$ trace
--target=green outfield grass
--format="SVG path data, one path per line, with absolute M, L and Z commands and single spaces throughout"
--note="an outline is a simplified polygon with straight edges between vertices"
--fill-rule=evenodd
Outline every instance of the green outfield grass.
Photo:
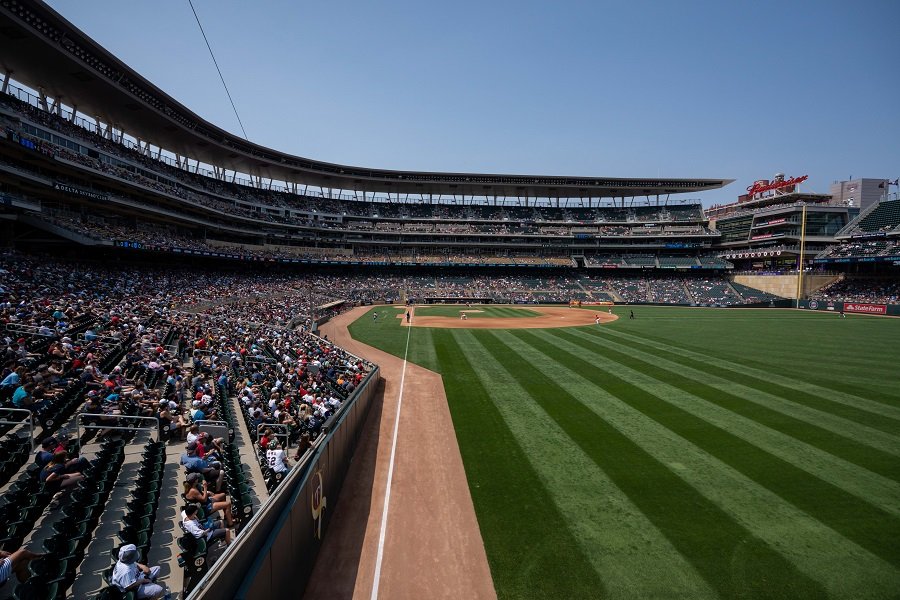
M 524 308 L 505 306 L 483 305 L 474 305 L 467 307 L 464 305 L 432 305 L 416 307 L 415 311 L 417 316 L 437 316 L 459 318 L 460 311 L 467 311 L 468 318 L 523 318 L 540 316 L 538 312 Z
M 629 307 L 615 307 L 620 320 L 603 326 L 539 330 L 406 329 L 395 317 L 399 309 L 379 307 L 390 319 L 361 318 L 349 328 L 355 338 L 402 357 L 409 331 L 409 359 L 442 374 L 474 503 L 498 595 L 503 598 L 899 598 L 900 589 L 900 320 L 785 310 L 741 310 L 633 307 L 637 319 L 628 320 Z

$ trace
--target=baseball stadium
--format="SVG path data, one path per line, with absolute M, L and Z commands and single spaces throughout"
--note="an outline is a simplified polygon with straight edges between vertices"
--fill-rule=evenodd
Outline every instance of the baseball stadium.
M 900 200 L 890 179 L 848 179 L 824 194 L 800 190 L 807 177 L 783 175 L 745 183 L 734 202 L 706 207 L 697 195 L 729 186 L 733 179 L 538 175 L 388 170 L 317 161 L 256 144 L 216 126 L 158 87 L 48 5 L 37 0 L 0 0 L 0 347 L 4 351 L 0 388 L 0 599 L 55 599 L 506 598 L 850 598 L 900 598 L 900 351 Z

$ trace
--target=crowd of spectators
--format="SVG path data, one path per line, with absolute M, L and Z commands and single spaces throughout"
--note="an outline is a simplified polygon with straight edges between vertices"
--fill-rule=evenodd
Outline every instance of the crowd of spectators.
M 838 280 L 831 284 L 816 291 L 810 298 L 815 300 L 888 304 L 900 304 L 900 281 L 896 278 L 846 278 Z
M 898 243 L 892 240 L 880 239 L 878 240 L 852 240 L 842 244 L 831 246 L 821 253 L 817 255 L 817 258 L 871 257 L 880 256 L 889 256 L 896 255 L 898 251 Z
M 225 441 L 205 438 L 192 422 L 202 419 L 218 419 L 217 389 L 239 397 L 253 424 L 281 424 L 288 428 L 291 444 L 308 447 L 372 366 L 307 332 L 314 318 L 339 308 L 316 308 L 353 293 L 346 286 L 386 286 L 382 278 L 330 279 L 323 276 L 258 275 L 131 267 L 110 267 L 9 253 L 0 255 L 0 348 L 3 354 L 0 395 L 3 406 L 30 410 L 42 425 L 41 450 L 37 453 L 42 484 L 56 493 L 50 512 L 71 503 L 70 493 L 80 485 L 87 460 L 66 454 L 73 448 L 59 422 L 72 416 L 63 413 L 63 399 L 75 393 L 84 424 L 98 426 L 99 436 L 115 436 L 111 427 L 127 416 L 158 416 L 164 436 L 187 442 L 182 460 L 185 466 L 183 524 L 186 531 L 213 540 L 231 540 L 234 521 L 218 461 Z M 221 524 L 207 517 L 196 524 L 191 502 L 196 500 L 207 513 L 221 513 Z
M 213 177 L 199 169 L 175 166 L 161 156 L 137 149 L 132 143 L 119 142 L 3 93 L 0 104 L 12 117 L 3 118 L 3 128 L 8 136 L 27 140 L 43 153 L 131 182 L 194 204 L 232 215 L 283 224 L 310 225 L 325 228 L 368 229 L 367 221 L 356 222 L 326 221 L 325 216 L 399 221 L 378 223 L 377 228 L 424 232 L 500 234 L 538 234 L 569 235 L 572 223 L 622 223 L 622 226 L 599 227 L 599 235 L 681 235 L 686 232 L 677 228 L 650 230 L 639 226 L 645 223 L 699 222 L 689 233 L 709 233 L 700 223 L 704 218 L 699 204 L 662 206 L 577 208 L 542 206 L 529 207 L 391 202 L 324 198 L 257 185 L 253 186 Z M 62 134 L 84 145 L 81 152 L 65 144 L 43 139 L 34 127 L 20 123 L 16 118 L 29 120 L 44 129 Z M 403 223 L 408 219 L 451 220 L 457 223 Z M 569 225 L 540 227 L 536 223 L 563 223 Z

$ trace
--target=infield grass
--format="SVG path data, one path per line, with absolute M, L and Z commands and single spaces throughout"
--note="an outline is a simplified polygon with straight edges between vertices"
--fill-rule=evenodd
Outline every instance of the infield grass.
M 504 598 L 899 598 L 900 589 L 900 320 L 805 311 L 616 307 L 619 320 L 602 326 L 537 330 L 410 329 L 409 359 L 442 375 L 498 597 Z M 400 309 L 377 307 L 385 317 L 373 322 L 369 314 L 349 326 L 354 338 L 402 357 L 408 329 L 400 326 Z
M 518 318 L 539 317 L 540 313 L 524 308 L 509 306 L 481 305 L 473 305 L 469 307 L 462 305 L 431 305 L 415 307 L 416 316 L 437 316 L 459 318 L 460 312 L 465 311 L 469 318 Z

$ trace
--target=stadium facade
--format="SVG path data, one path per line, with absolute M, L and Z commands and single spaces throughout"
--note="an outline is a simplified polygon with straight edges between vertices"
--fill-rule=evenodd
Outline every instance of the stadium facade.
M 87 246 L 179 251 L 217 257 L 241 256 L 247 249 L 283 262 L 326 260 L 340 263 L 426 265 L 465 264 L 642 268 L 654 267 L 722 269 L 729 265 L 714 258 L 702 259 L 719 237 L 708 228 L 699 200 L 671 199 L 675 195 L 719 188 L 729 179 L 648 179 L 392 171 L 324 163 L 257 146 L 213 126 L 144 79 L 42 3 L 3 2 L 0 6 L 5 132 L 3 178 L 5 203 L 17 235 L 47 241 L 46 232 Z M 31 226 L 42 231 L 22 234 Z

